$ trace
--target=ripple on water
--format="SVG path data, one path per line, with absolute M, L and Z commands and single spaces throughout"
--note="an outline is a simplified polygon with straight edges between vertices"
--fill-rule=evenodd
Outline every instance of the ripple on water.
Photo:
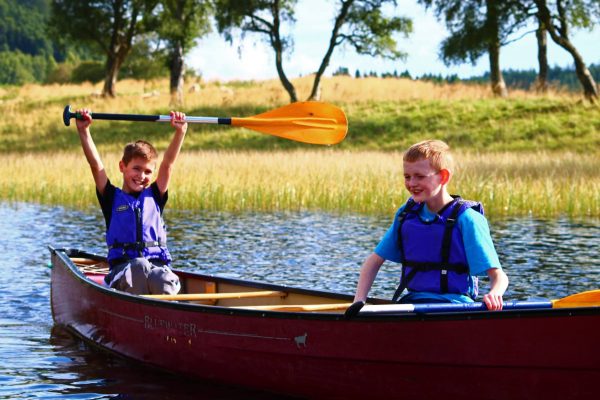
M 104 220 L 98 211 L 84 212 L 24 204 L 10 205 L 0 204 L 0 248 L 4 250 L 0 262 L 0 355 L 0 398 L 61 398 L 94 399 L 120 396 L 139 399 L 190 398 L 189 393 L 200 393 L 207 398 L 231 399 L 248 398 L 258 399 L 281 398 L 277 396 L 186 379 L 144 368 L 98 352 L 53 326 L 49 301 L 49 256 L 46 246 L 82 248 L 100 254 L 104 253 Z M 224 276 L 348 293 L 354 292 L 360 266 L 388 228 L 391 217 L 341 216 L 319 213 L 300 213 L 246 214 L 170 212 L 165 216 L 170 229 L 170 245 L 178 267 Z M 531 297 L 558 298 L 568 294 L 598 288 L 600 269 L 597 257 L 600 252 L 600 222 L 575 222 L 564 219 L 546 221 L 524 218 L 491 223 L 492 233 L 501 261 L 511 280 L 508 297 L 519 300 Z M 395 289 L 400 272 L 398 265 L 386 263 L 379 273 L 370 294 L 389 298 Z

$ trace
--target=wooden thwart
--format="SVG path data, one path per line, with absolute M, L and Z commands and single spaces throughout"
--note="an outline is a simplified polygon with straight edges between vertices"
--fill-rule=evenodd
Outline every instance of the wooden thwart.
M 282 291 L 254 291 L 250 292 L 242 292 L 220 293 L 196 293 L 188 294 L 166 295 L 143 295 L 141 296 L 154 299 L 165 300 L 185 301 L 204 300 L 234 299 L 265 297 L 283 297 L 287 296 L 287 293 Z
M 353 303 L 337 303 L 333 304 L 319 304 L 297 305 L 276 305 L 254 306 L 240 306 L 232 307 L 230 308 L 247 309 L 257 310 L 274 311 L 325 311 L 346 310 Z

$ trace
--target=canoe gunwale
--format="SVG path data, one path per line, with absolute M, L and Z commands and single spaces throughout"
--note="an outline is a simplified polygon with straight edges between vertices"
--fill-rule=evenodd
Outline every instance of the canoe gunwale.
M 219 314 L 226 314 L 232 316 L 250 316 L 266 318 L 326 320 L 333 321 L 359 322 L 388 321 L 401 322 L 453 320 L 468 320 L 505 318 L 600 315 L 600 307 L 557 308 L 504 310 L 500 312 L 484 311 L 433 312 L 429 313 L 412 312 L 358 315 L 350 320 L 345 319 L 343 314 L 334 314 L 326 312 L 310 312 L 258 310 L 211 305 L 155 299 L 131 294 L 103 286 L 87 278 L 85 274 L 74 264 L 70 258 L 76 256 L 93 259 L 101 262 L 106 261 L 106 257 L 77 249 L 67 248 L 55 248 L 48 246 L 49 252 L 60 259 L 65 268 L 83 285 L 87 285 L 105 295 L 116 297 L 128 302 L 139 303 L 152 307 L 167 308 L 195 312 Z M 352 301 L 352 296 L 334 292 L 330 292 L 249 281 L 179 270 L 174 271 L 182 277 L 191 276 L 214 281 L 218 283 L 225 283 L 250 287 L 257 289 L 274 290 Z M 374 304 L 389 304 L 389 301 L 378 298 L 369 298 L 368 302 Z

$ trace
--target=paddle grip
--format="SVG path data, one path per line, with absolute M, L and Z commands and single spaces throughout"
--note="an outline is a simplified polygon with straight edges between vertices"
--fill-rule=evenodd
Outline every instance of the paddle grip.
M 96 113 L 90 113 L 93 119 L 100 120 L 108 120 L 131 121 L 154 122 L 159 120 L 160 116 L 158 115 L 123 114 Z M 66 126 L 70 126 L 70 119 L 74 118 L 82 120 L 81 114 L 77 113 L 73 113 L 71 110 L 70 105 L 67 105 L 63 112 L 63 121 Z

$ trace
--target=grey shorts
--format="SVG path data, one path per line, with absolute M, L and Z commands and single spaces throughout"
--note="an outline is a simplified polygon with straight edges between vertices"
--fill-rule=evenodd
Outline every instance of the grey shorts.
M 178 276 L 172 272 L 168 266 L 152 264 L 148 259 L 140 258 L 131 259 L 124 263 L 118 264 L 112 267 L 105 280 L 109 287 L 119 290 L 134 294 L 177 294 L 180 289 L 180 282 Z

